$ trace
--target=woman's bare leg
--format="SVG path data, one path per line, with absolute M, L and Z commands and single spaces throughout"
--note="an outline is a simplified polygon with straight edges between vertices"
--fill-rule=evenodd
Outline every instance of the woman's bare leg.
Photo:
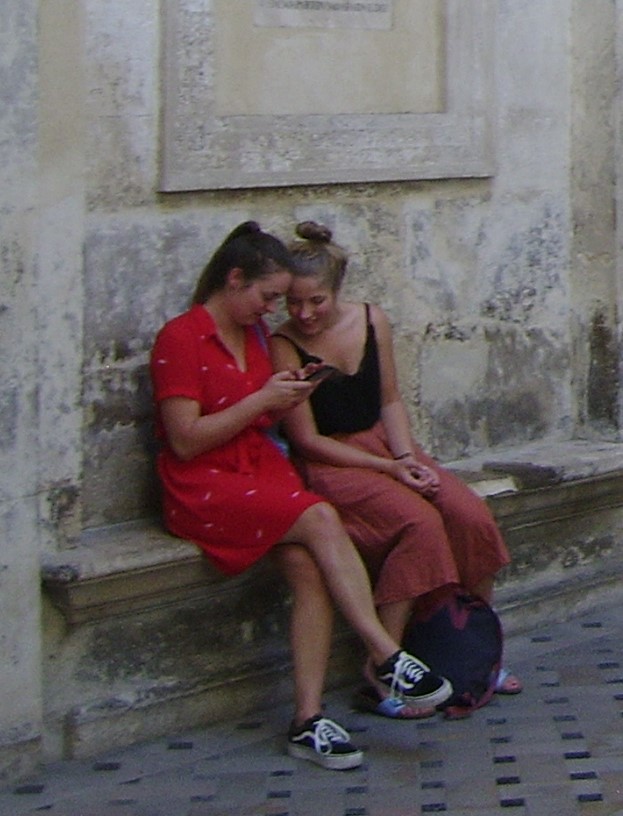
M 497 689 L 498 693 L 507 694 L 515 694 L 521 692 L 523 688 L 523 684 L 519 678 L 504 668 L 501 671 Z M 484 579 L 477 585 L 473 589 L 473 593 L 477 595 L 490 604 L 492 603 L 494 590 L 494 577 L 491 576 Z
M 378 616 L 387 631 L 396 642 L 401 643 L 403 638 L 404 631 L 411 616 L 414 604 L 414 599 L 407 599 L 381 605 L 378 609 Z
M 399 644 L 389 634 L 380 621 L 375 608 L 368 574 L 358 553 L 343 527 L 335 510 L 328 503 L 319 503 L 307 509 L 284 536 L 283 543 L 300 543 L 312 554 L 325 580 L 331 596 L 349 622 L 360 636 L 369 650 L 372 661 L 378 666 L 399 649 Z
M 384 604 L 378 607 L 378 616 L 383 625 L 392 638 L 398 643 L 402 642 L 404 631 L 411 616 L 414 604 L 414 599 L 407 599 L 405 600 Z M 364 666 L 363 672 L 367 682 L 375 687 L 379 693 L 381 697 L 387 696 L 387 690 L 376 679 L 374 672 L 374 667 L 370 658 L 368 658 Z M 412 708 L 413 712 L 419 710 Z
M 477 595 L 488 603 L 491 604 L 493 596 L 494 582 L 494 576 L 489 576 L 480 581 L 472 590 L 475 595 Z
M 322 575 L 314 559 L 303 546 L 292 544 L 284 544 L 275 548 L 275 554 L 293 595 L 293 603 L 290 622 L 290 638 L 294 669 L 295 705 L 294 723 L 298 727 L 311 717 L 321 712 L 325 677 L 330 653 L 333 623 L 333 604 Z

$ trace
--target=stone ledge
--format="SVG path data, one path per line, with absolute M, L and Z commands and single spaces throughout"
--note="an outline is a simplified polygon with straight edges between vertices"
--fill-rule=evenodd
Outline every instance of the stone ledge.
M 195 545 L 172 536 L 154 519 L 85 531 L 79 546 L 53 554 L 47 554 L 42 561 L 42 583 L 51 601 L 63 614 L 70 624 L 77 624 L 112 616 L 172 604 L 196 592 L 218 592 L 224 583 L 231 589 L 233 583 L 246 580 L 244 576 L 239 578 L 226 578 L 210 565 Z
M 196 594 L 231 592 L 235 585 L 255 581 L 257 573 L 264 570 L 263 564 L 236 578 L 223 577 L 202 555 L 194 545 L 169 535 L 155 519 L 85 531 L 80 546 L 43 557 L 42 582 L 48 596 L 71 625 L 173 604 Z M 503 582 L 519 578 L 530 562 L 535 566 L 535 554 L 526 551 L 527 529 L 536 526 L 541 530 L 551 525 L 567 525 L 573 519 L 588 519 L 623 506 L 623 444 L 575 440 L 540 442 L 448 463 L 447 467 L 469 482 L 475 491 L 487 499 L 511 547 L 514 563 Z M 588 558 L 586 537 L 592 542 L 592 558 L 600 547 L 590 529 L 582 531 L 585 553 L 570 557 L 582 561 Z M 610 547 L 603 539 L 601 549 Z
M 487 472 L 512 478 L 518 488 L 536 488 L 608 474 L 623 473 L 623 443 L 603 441 L 581 440 L 554 440 L 541 440 L 511 448 L 483 452 L 477 455 L 445 464 L 460 475 L 464 472 Z
M 245 584 L 251 584 L 270 568 L 262 561 L 242 575 L 233 578 L 222 575 L 201 553 L 196 546 L 169 534 L 157 520 L 149 519 L 85 531 L 79 546 L 43 557 L 41 571 L 43 588 L 53 605 L 60 610 L 69 624 L 77 625 L 167 606 L 199 594 L 204 597 L 215 596 L 222 592 L 231 592 Z M 508 481 L 495 474 L 473 474 L 466 477 L 483 496 L 493 485 L 509 490 Z
M 621 591 L 620 579 L 623 569 L 623 445 L 615 443 L 574 442 L 540 443 L 514 451 L 497 454 L 495 460 L 486 459 L 487 468 L 504 468 L 504 472 L 512 474 L 519 488 L 515 494 L 502 494 L 490 497 L 489 503 L 510 549 L 512 562 L 498 577 L 496 584 L 496 605 L 503 614 L 506 632 L 511 632 L 535 625 L 540 620 L 563 619 L 566 614 L 588 608 L 599 601 L 600 594 L 611 595 Z

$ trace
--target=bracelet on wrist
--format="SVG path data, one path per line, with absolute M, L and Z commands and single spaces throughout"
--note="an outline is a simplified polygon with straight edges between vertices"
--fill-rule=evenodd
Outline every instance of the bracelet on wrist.
M 398 456 L 394 456 L 394 460 L 397 461 L 404 459 L 413 455 L 412 452 L 407 452 Z

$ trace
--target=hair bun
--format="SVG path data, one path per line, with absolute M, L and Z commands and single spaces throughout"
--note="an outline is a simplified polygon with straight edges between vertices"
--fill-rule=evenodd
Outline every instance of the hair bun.
M 323 225 L 320 225 L 313 221 L 306 221 L 298 224 L 295 231 L 300 238 L 321 243 L 331 243 L 332 231 L 327 227 Z
M 240 224 L 232 230 L 223 242 L 223 246 L 234 240 L 243 236 L 248 236 L 262 232 L 260 225 L 255 221 L 250 220 Z
M 240 227 L 243 232 L 249 233 L 262 232 L 260 225 L 256 221 L 250 220 L 240 225 Z

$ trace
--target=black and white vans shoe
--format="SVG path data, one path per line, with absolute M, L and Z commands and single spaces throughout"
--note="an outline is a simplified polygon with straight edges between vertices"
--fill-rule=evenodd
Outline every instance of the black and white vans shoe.
M 345 770 L 357 767 L 363 762 L 363 752 L 352 745 L 349 734 L 343 728 L 333 721 L 319 714 L 309 719 L 298 728 L 291 726 L 288 735 L 287 753 L 292 757 L 311 761 L 327 769 L 334 770 Z
M 389 689 L 392 696 L 399 698 L 410 704 L 421 707 L 437 706 L 445 701 L 451 696 L 453 691 L 451 683 L 445 678 L 439 677 L 431 672 L 428 666 L 404 651 L 398 651 L 376 669 L 376 678 Z

